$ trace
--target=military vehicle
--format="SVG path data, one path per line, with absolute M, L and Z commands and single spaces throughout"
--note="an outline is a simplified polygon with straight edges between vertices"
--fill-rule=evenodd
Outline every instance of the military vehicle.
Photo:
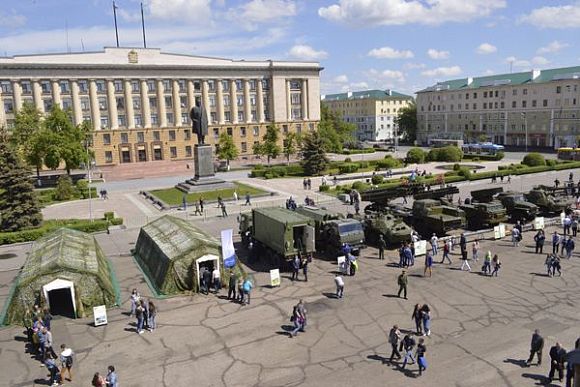
M 315 249 L 315 223 L 313 219 L 281 207 L 252 209 L 252 215 L 242 214 L 240 221 L 240 234 L 245 235 L 252 240 L 257 255 L 263 258 L 275 267 L 285 269 L 289 268 L 288 261 L 298 253 L 305 254 L 313 253 Z
M 538 215 L 539 211 L 538 206 L 526 200 L 524 194 L 520 192 L 510 191 L 498 193 L 497 198 L 503 205 L 506 208 L 508 215 L 513 222 L 520 220 L 528 221 L 534 219 Z
M 361 200 L 371 202 L 364 210 L 368 215 L 378 211 L 389 211 L 390 201 L 397 198 L 411 196 L 416 200 L 421 199 L 437 199 L 445 197 L 449 197 L 459 192 L 458 187 L 450 185 L 434 188 L 428 185 L 418 183 L 414 183 L 409 185 L 389 188 L 371 190 L 365 191 L 361 193 Z
M 548 191 L 541 187 L 534 187 L 531 191 L 524 195 L 527 200 L 532 203 L 539 207 L 539 212 L 543 214 L 558 214 L 567 210 L 572 206 L 573 199 L 558 198 L 552 194 Z
M 358 220 L 354 219 L 344 219 L 344 215 L 329 210 L 312 206 L 297 207 L 296 212 L 306 216 L 314 220 L 316 232 L 316 245 L 317 251 L 324 252 L 333 255 L 339 252 L 343 244 L 346 243 L 352 247 L 353 254 L 358 255 L 361 248 L 366 247 L 365 242 L 365 235 L 362 223 Z
M 471 191 L 472 200 L 468 203 L 459 206 L 459 208 L 465 212 L 468 228 L 477 230 L 478 229 L 489 227 L 493 227 L 508 220 L 507 211 L 499 200 L 495 200 L 493 197 L 504 190 L 500 187 L 495 188 L 491 188 Z
M 433 232 L 440 236 L 445 235 L 448 231 L 464 227 L 466 222 L 465 212 L 458 208 L 445 204 L 438 200 L 432 199 L 422 199 L 414 201 L 411 216 L 407 218 L 407 222 L 413 226 L 421 235 L 431 235 Z
M 410 242 L 413 229 L 402 220 L 391 213 L 375 213 L 373 214 L 368 214 L 364 217 L 363 224 L 367 243 L 375 245 L 378 245 L 379 235 L 382 235 L 385 242 L 389 245 L 399 245 L 403 242 Z

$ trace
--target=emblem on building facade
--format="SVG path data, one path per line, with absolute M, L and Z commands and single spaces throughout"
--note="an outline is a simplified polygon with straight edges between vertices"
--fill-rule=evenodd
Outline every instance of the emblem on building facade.
M 128 62 L 132 64 L 134 64 L 138 63 L 138 53 L 134 50 L 130 50 L 128 54 Z

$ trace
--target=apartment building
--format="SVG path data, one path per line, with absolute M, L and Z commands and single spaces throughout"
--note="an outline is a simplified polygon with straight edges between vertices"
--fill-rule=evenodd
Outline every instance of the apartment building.
M 365 91 L 351 92 L 336 94 L 322 95 L 322 103 L 332 111 L 338 113 L 345 122 L 354 123 L 357 127 L 356 136 L 359 141 L 393 141 L 398 134 L 395 121 L 401 109 L 408 106 L 414 102 L 413 97 L 390 90 L 369 90 Z
M 471 78 L 457 79 L 438 83 L 417 93 L 418 139 L 423 145 L 436 138 L 461 139 L 467 142 L 487 141 L 510 146 L 550 147 L 554 148 L 580 145 L 580 66 Z
M 261 140 L 267 125 L 275 123 L 283 133 L 315 130 L 320 117 L 319 73 L 323 69 L 316 62 L 247 61 L 164 53 L 160 49 L 128 48 L 105 48 L 104 51 L 61 54 L 28 55 L 0 58 L 0 124 L 9 128 L 13 125 L 16 112 L 26 103 L 34 104 L 37 109 L 44 114 L 56 104 L 69 111 L 75 124 L 90 120 L 94 129 L 93 146 L 97 166 L 160 160 L 181 160 L 193 158 L 193 147 L 198 141 L 191 131 L 190 110 L 198 100 L 204 104 L 209 120 L 209 136 L 205 142 L 216 145 L 221 132 L 232 136 L 242 156 L 251 155 L 253 144 Z

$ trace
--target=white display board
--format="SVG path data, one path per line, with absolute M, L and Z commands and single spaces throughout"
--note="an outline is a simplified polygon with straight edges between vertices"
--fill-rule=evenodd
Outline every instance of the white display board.
M 534 226 L 534 230 L 537 230 L 544 229 L 544 221 L 545 223 L 544 217 L 536 217 L 533 224 Z
M 99 306 L 93 307 L 94 321 L 94 325 L 97 326 L 104 325 L 108 324 L 106 307 L 105 305 L 101 305 Z
M 280 273 L 279 269 L 274 269 L 270 270 L 270 283 L 271 287 L 276 287 L 280 286 L 281 281 L 280 277 Z
M 499 224 L 499 225 L 494 227 L 494 239 L 500 239 L 505 237 L 506 235 L 506 225 L 504 224 Z
M 428 241 L 422 240 L 415 242 L 414 245 L 415 256 L 419 256 L 424 255 L 426 254 L 427 242 Z
M 344 256 L 339 256 L 337 259 L 337 261 L 338 271 L 344 274 L 346 271 L 346 267 L 345 265 L 346 261 L 346 257 Z

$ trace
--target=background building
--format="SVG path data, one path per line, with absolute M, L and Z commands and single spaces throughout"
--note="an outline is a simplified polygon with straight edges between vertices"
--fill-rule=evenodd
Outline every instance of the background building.
M 350 92 L 338 94 L 322 95 L 322 103 L 332 111 L 338 113 L 345 122 L 354 123 L 357 127 L 356 136 L 359 141 L 387 141 L 394 140 L 397 131 L 395 120 L 400 110 L 414 101 L 413 97 L 390 90 L 366 90 L 368 91 Z
M 465 141 L 492 141 L 499 144 L 522 147 L 527 145 L 533 147 L 562 147 L 578 145 L 580 130 L 580 66 L 482 77 L 458 79 L 439 83 L 417 93 L 418 140 L 423 143 L 435 138 L 463 139 Z
M 95 130 L 93 140 L 96 164 L 100 166 L 159 160 L 179 160 L 193 158 L 193 146 L 198 140 L 191 132 L 189 111 L 197 99 L 201 101 L 207 110 L 210 127 L 206 143 L 215 144 L 223 131 L 233 137 L 242 157 L 251 154 L 253 144 L 261 139 L 268 124 L 276 122 L 282 132 L 315 130 L 320 117 L 319 73 L 322 68 L 316 62 L 243 61 L 163 53 L 158 49 L 128 48 L 106 48 L 101 52 L 18 56 L 0 59 L 0 125 L 13 126 L 14 116 L 24 103 L 32 103 L 43 113 L 48 112 L 54 104 L 70 110 L 74 123 L 78 124 L 86 120 L 91 121 Z

